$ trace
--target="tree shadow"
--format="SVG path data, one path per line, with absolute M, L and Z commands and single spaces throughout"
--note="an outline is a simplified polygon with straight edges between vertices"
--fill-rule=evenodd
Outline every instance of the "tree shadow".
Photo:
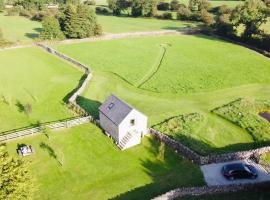
M 141 160 L 141 164 L 144 169 L 144 172 L 152 179 L 152 183 L 150 183 L 118 195 L 110 199 L 117 200 L 124 200 L 151 199 L 168 191 L 179 187 L 200 186 L 204 185 L 203 178 L 198 166 L 195 165 L 190 162 L 183 159 L 177 155 L 175 153 L 171 148 L 165 145 L 164 154 L 164 159 L 158 159 L 160 154 L 160 146 L 162 143 L 152 138 L 147 138 L 150 142 L 150 146 L 146 147 L 146 151 L 149 151 L 157 159 L 149 159 Z
M 77 99 L 77 103 L 92 116 L 96 119 L 100 118 L 99 117 L 99 107 L 101 106 L 101 102 L 94 100 L 89 99 L 82 96 L 79 96 Z
M 43 149 L 47 151 L 50 157 L 51 157 L 58 161 L 58 158 L 55 152 L 52 147 L 47 144 L 43 142 L 41 142 L 40 145 L 41 149 Z
M 43 30 L 43 28 L 34 28 L 33 30 L 39 33 L 41 33 Z
M 37 33 L 25 33 L 24 35 L 29 38 L 32 39 L 38 38 L 39 36 L 39 34 Z
M 15 105 L 20 113 L 25 112 L 25 106 L 18 100 L 17 100 Z

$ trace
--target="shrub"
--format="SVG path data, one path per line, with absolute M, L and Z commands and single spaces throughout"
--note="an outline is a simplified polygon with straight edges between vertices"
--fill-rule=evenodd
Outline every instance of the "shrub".
M 107 15 L 111 12 L 110 11 L 108 8 L 104 7 L 96 7 L 96 13 L 101 14 Z
M 95 0 L 87 0 L 83 2 L 85 3 L 83 4 L 88 5 L 96 5 L 96 4 Z
M 182 20 L 191 20 L 192 16 L 192 13 L 190 9 L 186 7 L 182 6 L 181 6 L 178 11 L 177 14 L 177 19 Z
M 5 8 L 5 0 L 0 0 L 0 12 L 4 10 Z
M 167 11 L 170 9 L 170 4 L 166 2 L 159 2 L 157 6 L 157 8 L 158 10 Z
M 172 11 L 176 11 L 180 8 L 180 4 L 179 0 L 172 0 L 170 4 L 170 8 Z
M 166 12 L 162 14 L 162 19 L 172 19 L 172 13 L 170 12 Z
M 64 39 L 64 36 L 60 28 L 60 26 L 58 20 L 54 17 L 45 17 L 42 22 L 43 31 L 41 32 L 40 37 L 42 39 L 48 40 L 59 39 Z
M 202 11 L 201 9 L 201 18 L 204 23 L 208 26 L 210 26 L 214 25 L 215 22 L 213 17 L 207 10 L 203 9 Z

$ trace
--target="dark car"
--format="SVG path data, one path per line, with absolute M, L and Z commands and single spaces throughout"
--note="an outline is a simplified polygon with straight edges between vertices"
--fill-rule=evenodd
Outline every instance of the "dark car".
M 258 176 L 257 171 L 253 166 L 247 164 L 239 163 L 234 163 L 232 164 L 228 164 L 223 166 L 222 170 L 222 174 L 227 178 L 231 180 L 236 179 L 242 179 L 246 178 L 254 179 Z

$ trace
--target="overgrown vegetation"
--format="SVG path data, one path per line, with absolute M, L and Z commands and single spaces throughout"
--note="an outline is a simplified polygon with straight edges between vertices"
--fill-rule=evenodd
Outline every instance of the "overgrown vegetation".
M 29 171 L 29 162 L 26 161 L 21 159 L 16 159 L 9 155 L 5 144 L 0 144 L 0 195 L 0 199 L 7 200 L 28 200 L 32 199 L 32 197 L 34 189 L 32 178 Z
M 259 112 L 270 109 L 270 101 L 264 100 L 239 99 L 230 103 L 215 109 L 212 112 L 232 122 L 248 131 L 256 142 L 258 142 L 265 141 L 270 139 L 270 123 L 265 119 L 259 116 Z
M 196 142 L 196 134 L 195 134 L 202 125 L 205 120 L 204 116 L 202 114 L 196 113 L 191 113 L 191 114 L 176 116 L 162 122 L 158 124 L 153 126 L 153 128 L 161 132 L 166 134 L 174 139 L 180 143 L 184 144 L 190 147 L 196 151 L 204 155 L 207 151 L 207 146 L 203 146 L 200 142 Z

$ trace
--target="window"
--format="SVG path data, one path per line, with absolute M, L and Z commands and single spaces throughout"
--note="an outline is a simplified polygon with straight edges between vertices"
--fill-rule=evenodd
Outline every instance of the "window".
M 130 120 L 130 125 L 133 126 L 135 125 L 135 119 L 131 119 L 133 120 Z
M 108 107 L 110 111 L 114 106 L 115 104 L 114 103 L 110 103 Z

